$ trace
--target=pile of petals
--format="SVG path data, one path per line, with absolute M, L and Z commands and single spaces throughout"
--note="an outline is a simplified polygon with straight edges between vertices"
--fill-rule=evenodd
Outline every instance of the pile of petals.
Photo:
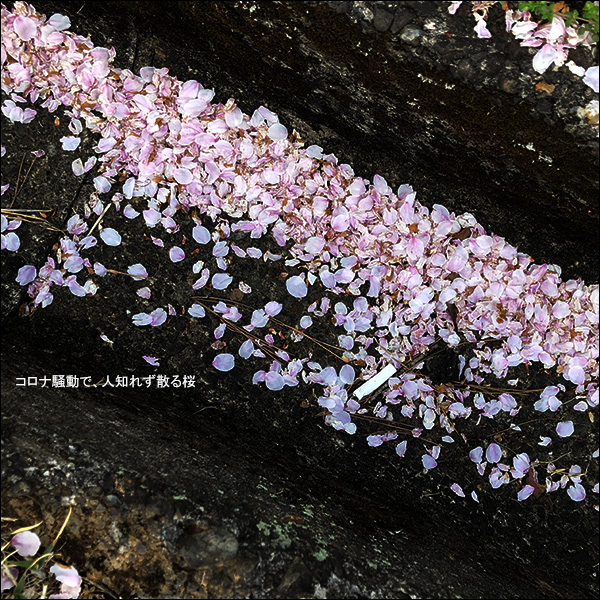
M 326 314 L 340 330 L 338 345 L 348 364 L 338 369 L 276 349 L 272 334 L 259 334 L 281 309 L 281 297 L 254 311 L 248 324 L 237 326 L 244 314 L 222 301 L 210 310 L 223 321 L 215 330 L 213 349 L 225 349 L 225 328 L 242 327 L 248 338 L 237 351 L 242 359 L 271 357 L 270 369 L 256 372 L 252 381 L 274 391 L 305 381 L 323 388 L 319 401 L 331 426 L 354 434 L 357 420 L 370 414 L 383 425 L 394 427 L 394 413 L 413 422 L 408 438 L 417 438 L 436 427 L 442 432 L 439 442 L 422 441 L 424 469 L 436 468 L 443 447 L 457 441 L 459 420 L 517 416 L 522 406 L 510 392 L 492 398 L 477 388 L 487 374 L 507 380 L 511 368 L 538 363 L 558 373 L 565 382 L 544 388 L 534 410 L 564 413 L 561 398 L 569 385 L 579 401 L 567 409 L 584 412 L 598 406 L 598 285 L 586 286 L 582 280 L 562 281 L 558 265 L 538 265 L 499 236 L 487 233 L 471 214 L 455 215 L 442 206 L 423 207 L 408 184 L 394 192 L 378 174 L 370 181 L 354 175 L 353 169 L 315 145 L 307 147 L 262 105 L 249 117 L 231 99 L 224 104 L 212 104 L 214 92 L 193 81 L 180 82 L 165 69 L 142 68 L 139 75 L 113 66 L 114 49 L 96 48 L 89 39 L 68 32 L 69 19 L 59 14 L 46 19 L 26 3 L 16 2 L 12 13 L 2 6 L 2 89 L 11 99 L 4 102 L 3 113 L 14 122 L 30 121 L 31 113 L 14 109 L 30 100 L 54 113 L 62 104 L 71 118 L 69 128 L 76 138 L 84 126 L 97 135 L 96 157 L 72 163 L 76 177 L 96 167 L 95 190 L 82 215 L 72 216 L 55 255 L 40 268 L 24 264 L 16 280 L 28 287 L 32 308 L 50 304 L 55 286 L 66 287 L 76 296 L 92 296 L 110 269 L 86 255 L 100 242 L 118 247 L 122 237 L 114 228 L 101 228 L 96 237 L 88 226 L 112 206 L 122 214 L 122 228 L 132 219 L 143 219 L 154 244 L 164 248 L 172 262 L 188 265 L 190 251 L 159 237 L 177 236 L 184 219 L 193 220 L 193 240 L 207 249 L 216 269 L 201 261 L 194 263 L 188 315 L 203 319 L 207 307 L 190 299 L 200 289 L 224 290 L 236 285 L 246 295 L 252 288 L 228 273 L 229 258 L 286 261 L 288 299 L 301 299 L 317 289 L 323 297 L 310 305 L 298 326 L 305 331 Z M 400 368 L 432 347 L 440 338 L 450 347 L 471 349 L 460 356 L 462 385 L 435 386 L 428 377 L 408 371 L 388 379 L 381 400 L 373 406 L 352 398 L 351 388 L 360 378 L 367 380 L 388 363 Z M 474 447 L 472 460 L 494 487 L 527 477 L 535 479 L 540 462 L 523 454 L 511 468 L 496 451 L 487 451 L 485 461 Z M 548 463 L 545 491 L 564 487 L 575 501 L 584 499 L 582 468 L 575 464 L 566 472 Z M 230 233 L 240 231 L 254 241 L 269 233 L 281 250 L 281 255 L 251 247 L 244 249 L 230 241 Z M 172 305 L 133 315 L 134 326 L 161 326 L 178 312 Z M 572 434 L 572 419 L 565 418 L 540 443 L 543 447 Z M 15 223 L 2 218 L 2 247 L 16 252 Z M 235 367 L 236 355 L 222 351 L 212 362 L 217 370 L 227 372 Z M 137 282 L 152 277 L 140 262 L 128 268 L 128 274 Z M 398 438 L 396 432 L 368 436 L 372 447 Z M 519 491 L 521 501 L 538 489 L 529 482 Z M 139 297 L 151 299 L 150 286 L 138 289 Z M 400 457 L 407 451 L 406 439 L 395 446 Z M 77 147 L 77 140 L 65 139 L 65 152 Z M 143 357 L 149 364 L 158 365 L 158 357 Z M 80 284 L 79 273 L 92 274 Z M 113 192 L 106 206 L 101 196 Z M 118 183 L 121 172 L 127 173 L 125 183 Z

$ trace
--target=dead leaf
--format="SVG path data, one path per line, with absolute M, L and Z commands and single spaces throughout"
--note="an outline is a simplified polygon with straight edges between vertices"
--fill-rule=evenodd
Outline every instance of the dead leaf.
M 555 85 L 546 83 L 547 82 L 538 82 L 540 83 L 536 84 L 536 89 L 544 91 L 550 94 L 554 91 L 555 87 Z

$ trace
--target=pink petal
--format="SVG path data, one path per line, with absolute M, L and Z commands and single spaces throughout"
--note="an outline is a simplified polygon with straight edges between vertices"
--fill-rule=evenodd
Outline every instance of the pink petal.
M 181 184 L 190 184 L 193 180 L 193 176 L 190 170 L 183 168 L 178 168 L 173 171 L 173 175 L 176 181 Z
M 131 177 L 126 180 L 126 181 L 123 186 L 123 193 L 127 199 L 131 199 L 134 191 L 135 185 L 135 178 Z
M 26 532 L 17 533 L 11 540 L 12 545 L 22 557 L 26 557 L 35 555 L 39 549 L 41 542 L 37 534 L 31 531 L 24 531 Z
M 307 288 L 306 284 L 301 276 L 294 276 L 286 279 L 286 286 L 289 293 L 293 296 L 297 298 L 304 298 L 307 294 Z
M 155 209 L 151 208 L 143 211 L 143 216 L 146 223 L 149 227 L 154 227 L 161 219 L 161 213 Z
M 308 239 L 305 244 L 305 252 L 312 254 L 319 254 L 325 246 L 325 240 L 321 237 L 313 236 Z
M 557 301 L 554 306 L 552 310 L 553 316 L 560 319 L 565 317 L 569 315 L 571 311 L 570 310 L 569 305 L 565 302 L 561 301 Z
M 584 500 L 586 496 L 585 488 L 580 484 L 575 484 L 567 489 L 567 493 L 573 501 L 579 502 Z
M 61 140 L 63 150 L 68 151 L 74 151 L 80 144 L 81 140 L 79 137 L 69 136 L 65 136 L 59 139 Z
M 283 376 L 278 373 L 272 371 L 268 371 L 265 376 L 265 383 L 268 389 L 275 391 L 281 390 L 285 386 L 285 382 Z
M 148 277 L 148 274 L 144 266 L 138 263 L 129 266 L 127 270 L 128 273 L 133 276 L 134 280 L 142 280 Z
M 333 218 L 331 222 L 331 226 L 335 231 L 342 232 L 347 230 L 349 226 L 349 216 L 346 214 L 340 214 Z
M 35 21 L 28 17 L 18 16 L 14 22 L 14 29 L 18 36 L 24 41 L 28 41 L 32 39 L 36 34 L 37 28 Z
M 491 463 L 496 463 L 500 461 L 502 457 L 502 452 L 500 447 L 495 443 L 491 443 L 486 450 L 486 460 Z
M 229 128 L 234 129 L 239 128 L 242 123 L 243 117 L 243 113 L 237 106 L 234 110 L 225 114 L 225 120 Z
M 591 88 L 597 93 L 599 92 L 599 66 L 593 66 L 588 68 L 583 78 L 583 82 Z
M 74 175 L 79 176 L 83 175 L 85 171 L 84 172 L 84 167 L 82 161 L 78 158 L 72 162 L 72 170 L 74 174 Z
M 546 43 L 542 47 L 536 54 L 533 60 L 533 67 L 539 74 L 544 73 L 554 60 L 557 54 L 556 50 L 551 44 Z
M 424 454 L 423 456 L 422 454 L 422 461 L 424 468 L 428 470 L 433 469 L 437 466 L 437 462 L 433 457 L 428 454 Z
M 572 435 L 574 431 L 574 426 L 572 421 L 565 421 L 559 423 L 556 427 L 557 434 L 561 437 L 568 437 Z
M 461 486 L 457 483 L 453 483 L 450 487 L 452 491 L 456 494 L 461 497 L 465 497 L 464 491 L 462 490 Z
M 517 497 L 518 497 L 518 501 L 523 501 L 532 495 L 535 490 L 534 486 L 529 485 L 525 485 L 524 488 L 519 491 Z
M 267 134 L 274 141 L 281 140 L 287 138 L 288 134 L 286 127 L 279 123 L 275 123 L 269 127 Z
M 35 278 L 37 274 L 36 268 L 31 265 L 25 265 L 19 269 L 18 274 L 16 281 L 23 286 L 27 285 L 32 282 Z
M 488 29 L 487 29 L 485 20 L 480 15 L 479 17 L 476 13 L 477 23 L 474 28 L 479 38 L 491 38 L 492 36 Z
M 238 352 L 241 357 L 247 360 L 251 356 L 255 349 L 252 340 L 248 339 L 241 345 Z
M 405 454 L 407 446 L 407 442 L 403 441 L 396 446 L 396 452 L 398 456 L 403 457 Z
M 166 321 L 167 317 L 167 312 L 162 308 L 158 308 L 151 312 L 150 315 L 151 320 L 149 324 L 154 327 L 162 325 Z
M 99 177 L 94 178 L 93 182 L 95 187 L 99 193 L 107 193 L 111 188 L 111 183 L 106 178 L 102 176 L 97 176 Z
M 212 276 L 211 282 L 212 286 L 216 289 L 221 290 L 227 288 L 232 281 L 233 277 L 225 273 L 218 273 Z
M 54 13 L 48 20 L 46 24 L 52 27 L 54 31 L 62 31 L 70 27 L 71 23 L 68 17 L 58 13 Z
M 226 353 L 222 353 L 217 355 L 212 362 L 212 365 L 218 370 L 224 372 L 230 371 L 235 365 L 235 358 L 232 354 Z
M 282 304 L 279 303 L 275 301 L 271 301 L 266 304 L 264 308 L 265 314 L 272 317 L 272 316 L 276 316 L 282 309 Z
M 202 244 L 206 244 L 211 241 L 211 237 L 210 233 L 208 229 L 201 225 L 196 225 L 192 231 L 192 236 L 198 243 Z
M 58 581 L 70 587 L 75 588 L 81 586 L 82 580 L 77 571 L 74 567 L 63 567 L 59 565 L 54 565 L 48 570 L 55 575 Z
M 104 228 L 100 233 L 100 237 L 106 245 L 111 246 L 116 246 L 120 245 L 121 241 L 121 237 L 119 233 L 115 230 L 111 228 Z
M 582 385 L 585 381 L 585 373 L 582 367 L 577 365 L 574 365 L 569 368 L 567 372 L 564 373 L 565 378 L 569 380 L 577 385 Z
M 203 99 L 193 99 L 184 103 L 181 109 L 182 114 L 188 116 L 192 117 L 196 117 L 206 109 L 209 104 L 210 103 Z
M 354 382 L 355 378 L 355 373 L 354 368 L 350 365 L 346 364 L 341 367 L 339 375 L 339 379 L 345 384 L 350 385 Z
M 185 252 L 179 247 L 175 246 L 170 249 L 169 254 L 170 260 L 175 263 L 182 261 L 185 257 Z

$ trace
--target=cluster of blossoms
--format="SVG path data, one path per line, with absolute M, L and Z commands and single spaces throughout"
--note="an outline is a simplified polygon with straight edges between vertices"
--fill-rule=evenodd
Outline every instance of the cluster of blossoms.
M 594 44 L 591 31 L 581 29 L 577 20 L 567 26 L 564 16 L 558 12 L 554 13 L 551 23 L 542 23 L 534 19 L 530 11 L 526 10 L 512 10 L 504 3 L 494 0 L 485 0 L 469 2 L 476 21 L 475 30 L 479 38 L 488 38 L 492 36 L 486 25 L 489 8 L 496 4 L 501 4 L 505 11 L 506 31 L 519 40 L 521 46 L 539 48 L 533 59 L 533 67 L 537 73 L 543 74 L 552 64 L 558 67 L 566 64 L 572 73 L 583 78 L 584 82 L 598 94 L 599 88 L 599 66 L 593 66 L 587 69 L 577 65 L 572 61 L 567 62 L 569 49 L 573 49 L 580 46 L 590 46 Z M 599 110 L 598 100 L 592 100 L 586 108 L 587 114 L 598 114 Z M 463 1 L 452 1 L 448 9 L 451 14 L 455 14 Z
M 2 6 L 2 90 L 10 96 L 2 111 L 11 120 L 23 123 L 25 114 L 12 107 L 30 100 L 53 112 L 61 105 L 67 106 L 73 138 L 86 127 L 98 136 L 96 189 L 81 216 L 76 214 L 66 225 L 71 236 L 61 239 L 57 252 L 38 272 L 32 264 L 22 267 L 16 280 L 27 287 L 34 308 L 52 302 L 51 285 L 66 286 L 78 296 L 95 294 L 98 279 L 77 283 L 80 270 L 101 278 L 112 270 L 81 255 L 99 243 L 92 230 L 99 225 L 99 239 L 110 247 L 122 243 L 118 231 L 100 226 L 99 218 L 112 206 L 125 220 L 141 218 L 154 233 L 152 243 L 164 248 L 172 262 L 190 266 L 191 257 L 175 242 L 186 214 L 194 224 L 192 237 L 207 259 L 194 262 L 188 314 L 193 318 L 205 318 L 207 309 L 222 321 L 214 332 L 214 350 L 227 348 L 223 335 L 228 327 L 247 337 L 236 352 L 242 359 L 270 357 L 270 369 L 256 372 L 252 381 L 275 391 L 302 381 L 323 387 L 318 400 L 331 427 L 355 433 L 357 419 L 368 418 L 384 427 L 408 432 L 408 438 L 421 438 L 423 468 L 436 468 L 443 446 L 469 442 L 459 430 L 461 420 L 516 416 L 523 406 L 508 392 L 495 398 L 480 385 L 487 373 L 506 380 L 510 368 L 537 363 L 560 374 L 566 383 L 545 387 L 534 410 L 566 413 L 567 385 L 579 401 L 568 407 L 583 413 L 598 406 L 598 286 L 587 286 L 580 280 L 562 281 L 557 265 L 538 265 L 499 236 L 487 233 L 471 214 L 455 215 L 439 204 L 430 209 L 420 204 L 412 187 L 402 184 L 395 194 L 384 179 L 376 174 L 371 182 L 355 175 L 351 167 L 316 145 L 306 148 L 265 106 L 246 116 L 231 99 L 225 104 L 212 104 L 214 92 L 193 81 L 180 82 L 165 69 L 141 68 L 140 75 L 112 66 L 115 50 L 94 47 L 90 40 L 65 31 L 71 23 L 61 14 L 46 19 L 26 3 L 17 2 L 12 13 Z M 333 326 L 341 329 L 337 349 L 345 364 L 339 369 L 313 361 L 311 356 L 293 358 L 277 346 L 274 334 L 259 335 L 283 308 L 276 300 L 254 311 L 248 324 L 240 325 L 243 315 L 234 301 L 193 297 L 199 289 L 225 290 L 236 283 L 243 294 L 251 295 L 251 287 L 228 272 L 233 254 L 240 260 L 282 260 L 298 273 L 286 277 L 287 294 L 300 300 L 316 290 L 323 296 L 310 304 L 291 337 L 298 342 L 318 318 L 330 317 Z M 520 501 L 541 488 L 536 469 L 543 463 L 547 472 L 545 492 L 566 487 L 571 498 L 580 502 L 586 495 L 579 464 L 565 470 L 520 453 L 512 459 L 513 467 L 502 462 L 503 452 L 497 444 L 472 449 L 470 457 L 493 487 L 525 479 L 518 495 Z M 441 341 L 450 347 L 470 349 L 459 356 L 461 384 L 436 385 L 426 375 L 407 369 L 380 382 L 387 385 L 375 407 L 351 390 L 357 381 L 372 379 L 383 365 L 400 371 Z M 245 232 L 252 241 L 270 233 L 282 254 L 239 246 L 231 241 L 231 232 Z M 170 305 L 131 317 L 135 326 L 160 326 L 179 311 Z M 573 433 L 573 421 L 565 417 L 539 444 L 544 446 Z M 236 355 L 222 351 L 213 359 L 215 369 L 226 372 L 235 367 Z M 370 434 L 367 442 L 373 447 L 398 438 L 397 431 Z M 136 282 L 148 279 L 148 270 L 140 263 L 129 266 L 128 273 Z M 77 177 L 95 166 L 95 160 L 72 162 Z M 408 452 L 406 439 L 395 446 L 399 457 Z M 435 425 L 442 431 L 439 443 L 429 440 Z M 77 140 L 65 139 L 62 146 L 68 151 L 78 146 Z M 144 300 L 152 297 L 149 286 L 137 290 Z M 117 187 L 106 207 L 100 195 L 108 193 Z M 158 366 L 160 358 L 143 356 L 147 363 Z M 451 488 L 464 496 L 458 483 Z M 97 221 L 89 230 L 87 220 Z
M 39 561 L 45 562 L 43 557 L 33 559 L 40 549 L 41 541 L 37 534 L 29 530 L 17 532 L 12 538 L 10 542 L 16 553 L 26 560 L 18 562 L 19 566 L 12 565 L 12 560 L 2 561 L 1 584 L 1 591 L 4 592 L 13 588 L 18 584 L 20 576 L 26 576 L 20 572 L 20 567 L 26 566 L 25 572 L 35 565 L 39 568 L 41 564 Z M 46 596 L 51 599 L 77 599 L 81 591 L 82 579 L 75 568 L 54 564 L 49 570 L 61 584 L 60 593 Z M 25 590 L 26 594 L 37 593 L 32 590 Z M 34 597 L 27 595 L 21 597 Z

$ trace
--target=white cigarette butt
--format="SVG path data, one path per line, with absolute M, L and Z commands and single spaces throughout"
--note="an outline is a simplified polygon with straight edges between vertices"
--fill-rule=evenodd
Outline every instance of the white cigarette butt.
M 391 364 L 388 364 L 384 369 L 364 383 L 364 384 L 355 390 L 353 395 L 360 400 L 363 397 L 371 393 L 385 383 L 398 369 Z

